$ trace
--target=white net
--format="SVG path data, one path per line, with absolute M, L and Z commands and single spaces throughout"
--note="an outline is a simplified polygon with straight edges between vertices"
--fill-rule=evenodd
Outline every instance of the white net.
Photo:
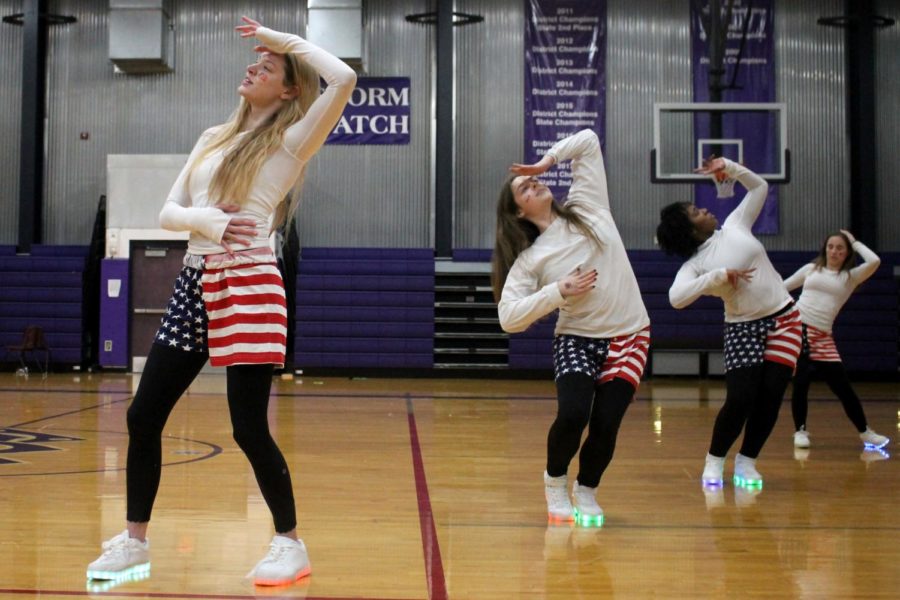
M 713 178 L 717 191 L 717 198 L 730 198 L 734 196 L 734 187 L 736 180 L 723 174 L 716 174 Z

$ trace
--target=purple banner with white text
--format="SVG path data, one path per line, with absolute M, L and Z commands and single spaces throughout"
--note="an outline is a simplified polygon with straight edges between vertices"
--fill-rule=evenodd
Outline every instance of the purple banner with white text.
M 727 33 L 724 54 L 722 84 L 730 88 L 722 91 L 721 101 L 732 103 L 775 103 L 774 0 L 734 0 L 733 10 L 730 22 L 726 24 Z M 713 140 L 728 140 L 731 144 L 719 145 L 711 144 L 711 148 L 719 148 L 719 154 L 735 160 L 736 140 L 741 140 L 744 166 L 757 173 L 772 173 L 778 171 L 778 150 L 777 120 L 773 112 L 760 124 L 760 113 L 724 113 L 721 119 L 721 131 L 714 132 L 707 119 L 695 118 L 695 137 Z M 695 2 L 691 3 L 691 24 L 693 79 L 693 97 L 695 102 L 710 102 L 709 0 L 701 0 L 699 11 Z M 732 198 L 718 198 L 714 185 L 695 185 L 695 203 L 710 210 L 722 223 L 742 199 L 746 192 L 737 184 Z M 753 228 L 754 233 L 774 234 L 779 232 L 779 220 L 776 185 L 770 185 L 766 203 Z M 727 3 L 720 3 L 725 14 Z M 746 28 L 746 36 L 741 50 L 743 34 Z
M 370 145 L 395 145 L 410 144 L 410 79 L 406 77 L 360 77 L 350 99 L 339 121 L 325 142 L 329 144 Z
M 525 94 L 524 162 L 535 163 L 559 140 L 585 128 L 594 129 L 604 147 L 605 100 L 606 0 L 587 2 L 581 0 L 524 0 L 526 5 L 525 65 L 524 87 Z M 541 175 L 541 180 L 548 185 L 556 198 L 562 198 L 571 184 L 571 173 L 566 163 Z

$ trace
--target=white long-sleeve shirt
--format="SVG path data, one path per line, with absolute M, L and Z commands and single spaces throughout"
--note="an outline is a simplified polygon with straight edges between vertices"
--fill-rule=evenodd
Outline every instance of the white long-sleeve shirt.
M 257 234 L 248 246 L 239 246 L 240 250 L 267 246 L 274 212 L 297 180 L 305 164 L 321 147 L 340 116 L 355 86 L 356 74 L 349 66 L 327 52 L 295 35 L 276 32 L 260 26 L 254 34 L 260 43 L 278 54 L 293 53 L 316 70 L 327 83 L 327 88 L 314 102 L 304 117 L 286 129 L 281 146 L 264 162 L 239 213 L 226 213 L 214 206 L 215 201 L 209 197 L 209 185 L 228 148 L 219 149 L 204 159 L 193 172 L 186 186 L 187 176 L 195 160 L 220 126 L 210 128 L 201 135 L 184 168 L 175 182 L 160 214 L 160 227 L 174 231 L 190 231 L 188 254 L 205 255 L 225 252 L 220 242 L 231 218 L 250 218 L 256 221 Z
M 865 262 L 847 271 L 835 271 L 826 267 L 818 268 L 812 263 L 805 265 L 783 282 L 788 292 L 802 286 L 802 291 L 797 303 L 803 322 L 827 333 L 831 333 L 834 321 L 841 309 L 857 286 L 869 278 L 878 268 L 881 262 L 879 257 L 859 240 L 855 240 L 851 246 Z
M 523 331 L 537 320 L 559 308 L 556 334 L 570 334 L 599 338 L 607 338 L 634 333 L 649 325 L 649 319 L 623 243 L 613 220 L 610 208 L 604 162 L 598 138 L 592 130 L 584 130 L 557 143 L 546 153 L 558 162 L 570 160 L 573 182 L 569 190 L 567 206 L 584 218 L 603 244 L 602 250 L 560 217 L 539 235 L 531 246 L 520 253 L 510 270 L 501 295 L 498 311 L 502 328 L 510 333 Z M 580 296 L 567 299 L 561 295 L 557 283 L 579 266 L 585 271 L 597 268 L 598 275 L 595 288 Z
M 774 313 L 791 303 L 791 297 L 784 288 L 782 279 L 771 263 L 763 246 L 752 233 L 751 229 L 766 200 L 768 185 L 763 179 L 743 166 L 725 159 L 725 171 L 729 176 L 737 179 L 749 192 L 725 221 L 722 227 L 700 246 L 695 254 L 682 265 L 669 291 L 670 303 L 677 309 L 684 308 L 704 294 L 723 298 L 726 322 L 742 322 L 758 319 Z M 728 282 L 727 269 L 755 269 L 750 281 L 740 281 L 735 289 Z

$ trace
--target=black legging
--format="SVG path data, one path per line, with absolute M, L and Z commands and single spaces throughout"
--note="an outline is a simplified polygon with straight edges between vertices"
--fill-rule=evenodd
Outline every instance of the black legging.
M 796 431 L 806 426 L 808 410 L 808 391 L 813 374 L 821 376 L 834 394 L 839 398 L 846 414 L 860 433 L 867 430 L 867 421 L 860 400 L 853 390 L 843 364 L 838 361 L 810 361 L 808 354 L 802 354 L 798 362 L 797 370 L 793 380 L 792 403 L 792 414 Z
M 726 373 L 726 399 L 715 421 L 709 452 L 712 456 L 725 457 L 744 428 L 744 436 L 740 450 L 741 455 L 756 459 L 772 431 L 777 420 L 784 393 L 792 375 L 792 370 L 789 366 L 765 360 L 763 364 L 733 369 Z
M 141 523 L 149 521 L 160 481 L 162 456 L 161 435 L 168 417 L 175 405 L 207 361 L 207 354 L 174 350 L 153 343 L 134 399 L 127 413 L 129 440 L 127 460 L 127 521 Z M 276 533 L 286 533 L 296 528 L 296 514 L 291 479 L 286 461 L 269 432 L 267 413 L 273 368 L 272 364 L 231 366 L 227 368 L 227 393 L 234 438 L 249 460 L 264 498 L 273 516 Z
M 577 477 L 579 484 L 588 487 L 597 487 L 603 473 L 611 461 L 615 448 L 617 435 L 621 422 L 635 392 L 634 386 L 619 377 L 601 385 L 595 385 L 593 378 L 582 373 L 571 373 L 559 377 L 556 382 L 558 397 L 558 410 L 556 418 L 549 431 L 547 444 L 548 452 L 547 471 L 550 476 L 557 477 L 566 474 L 570 462 L 578 450 L 584 428 L 588 426 L 588 434 L 579 454 L 579 471 Z

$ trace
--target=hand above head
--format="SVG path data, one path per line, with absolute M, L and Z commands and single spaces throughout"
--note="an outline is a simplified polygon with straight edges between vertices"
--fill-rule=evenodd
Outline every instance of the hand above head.
M 727 278 L 730 285 L 736 289 L 741 281 L 745 281 L 748 282 L 752 280 L 755 267 L 750 269 L 727 269 Z
M 532 164 L 526 164 L 514 163 L 509 169 L 510 172 L 520 175 L 532 176 L 542 174 L 555 164 L 555 160 L 549 156 L 544 156 L 539 162 Z
M 234 255 L 233 245 L 238 244 L 246 246 L 250 246 L 257 233 L 256 224 L 255 220 L 250 218 L 234 217 L 229 222 L 227 226 L 220 242 L 228 255 Z M 217 208 L 226 213 L 233 213 L 240 211 L 240 206 L 233 204 L 218 205 Z
M 595 287 L 597 277 L 597 273 L 596 269 L 588 271 L 582 271 L 580 265 L 568 275 L 557 282 L 560 293 L 564 298 L 568 298 L 583 295 Z
M 243 38 L 252 37 L 256 35 L 258 28 L 263 27 L 260 23 L 248 17 L 244 16 L 241 17 L 245 24 L 236 26 L 235 30 L 240 32 L 240 36 Z M 262 44 L 254 46 L 254 52 L 262 54 L 263 53 L 280 54 L 265 45 Z
M 251 37 L 255 36 L 257 28 L 262 27 L 260 23 L 243 15 L 241 19 L 245 24 L 236 26 L 235 30 L 239 32 L 241 38 Z
M 850 242 L 851 244 L 858 240 L 856 240 L 856 239 L 850 231 L 845 229 L 840 229 L 840 232 L 845 235 Z
M 711 175 L 717 172 L 724 170 L 725 166 L 725 160 L 721 157 L 717 157 L 712 155 L 708 158 L 704 159 L 701 167 L 694 169 L 693 172 L 698 174 L 707 175 Z

